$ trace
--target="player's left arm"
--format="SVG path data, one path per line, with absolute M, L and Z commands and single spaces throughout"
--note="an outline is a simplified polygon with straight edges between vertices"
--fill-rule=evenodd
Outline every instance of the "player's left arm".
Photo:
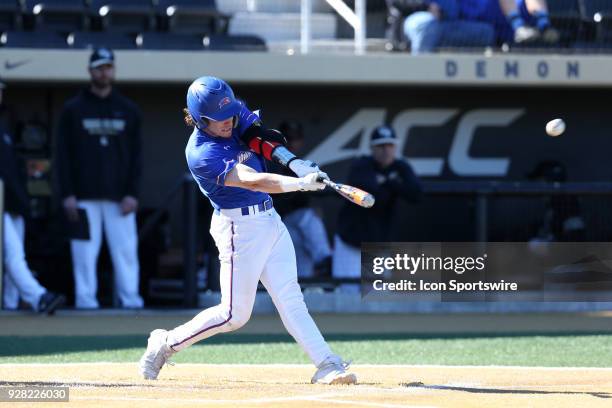
M 329 178 L 326 173 L 321 172 L 318 166 L 313 162 L 300 159 L 286 148 L 287 141 L 284 135 L 279 131 L 275 129 L 267 129 L 260 120 L 256 120 L 241 133 L 240 138 L 252 151 L 263 156 L 267 160 L 277 163 L 293 171 L 298 177 L 302 177 L 308 174 L 319 172 L 323 178 Z

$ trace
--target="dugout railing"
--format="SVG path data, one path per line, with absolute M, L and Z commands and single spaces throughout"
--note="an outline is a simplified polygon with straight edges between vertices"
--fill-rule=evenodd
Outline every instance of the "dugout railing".
M 553 238 L 562 240 L 575 239 L 582 241 L 612 242 L 612 206 L 609 199 L 612 194 L 612 183 L 602 182 L 574 182 L 564 183 L 485 181 L 423 181 L 424 196 L 421 205 L 401 207 L 402 215 L 407 216 L 399 220 L 400 226 L 415 232 L 409 241 L 468 241 L 485 243 L 495 241 L 522 242 L 533 238 L 539 232 L 535 226 L 545 223 L 551 204 L 564 218 L 582 217 L 584 234 L 578 237 Z M 157 292 L 174 293 L 167 298 L 178 301 L 185 307 L 197 307 L 199 290 L 197 273 L 198 245 L 198 234 L 208 233 L 197 229 L 197 190 L 190 175 L 186 174 L 180 178 L 168 193 L 163 204 L 142 226 L 139 234 L 141 238 L 147 235 L 160 216 L 178 196 L 182 195 L 183 255 L 183 275 L 181 280 L 156 280 L 154 285 Z M 342 284 L 358 284 L 360 279 L 334 279 L 331 275 L 311 278 L 300 278 L 300 283 L 305 290 L 321 290 L 329 293 Z M 325 207 L 327 200 L 338 200 L 337 195 L 322 195 L 315 200 L 315 205 Z M 456 225 L 438 219 L 443 216 L 460 217 L 462 222 Z M 418 229 L 436 232 L 435 236 L 429 235 L 419 236 Z M 209 273 L 217 273 L 216 268 L 208 268 Z M 433 202 L 434 210 L 430 212 Z M 215 290 L 209 286 L 207 290 Z M 209 276 L 209 282 L 214 280 Z
M 526 242 L 534 240 L 545 240 L 565 242 L 612 242 L 612 206 L 610 200 L 612 193 L 612 182 L 539 182 L 527 181 L 521 182 L 499 181 L 423 181 L 424 197 L 418 205 L 403 204 L 397 209 L 389 238 L 394 241 L 421 242 L 472 242 L 485 244 L 489 242 Z M 361 279 L 337 279 L 328 276 L 312 278 L 300 278 L 302 288 L 320 288 L 329 292 L 342 284 L 358 284 Z M 316 203 L 325 206 L 323 200 Z M 398 229 L 408 233 L 397 233 Z
M 573 207 L 577 204 L 581 215 L 591 220 L 599 218 L 599 225 L 589 227 L 598 229 L 597 234 L 587 234 L 583 240 L 600 241 L 608 236 L 607 232 L 612 230 L 612 219 L 608 220 L 605 214 L 598 212 L 605 209 L 606 204 L 604 200 L 612 196 L 612 183 L 606 182 L 516 182 L 494 181 L 468 182 L 456 181 L 458 182 L 424 182 L 424 191 L 427 196 L 434 197 L 463 197 L 471 201 L 473 209 L 473 236 L 475 242 L 486 242 L 490 240 L 491 227 L 496 221 L 491 219 L 492 205 L 503 206 L 503 200 L 514 200 L 507 205 L 515 204 L 517 199 L 521 199 L 528 203 L 544 205 L 551 205 L 545 201 L 553 197 L 563 197 L 569 200 L 556 202 L 557 210 L 563 212 L 560 216 L 570 216 L 569 212 L 577 211 Z M 534 208 L 533 213 L 525 214 L 517 214 L 516 219 L 509 221 L 536 220 L 538 208 Z M 521 240 L 525 235 L 509 233 L 505 238 L 497 233 L 495 239 L 504 238 L 504 240 Z M 521 209 L 514 207 L 514 212 Z M 605 220 L 605 224 L 600 223 Z

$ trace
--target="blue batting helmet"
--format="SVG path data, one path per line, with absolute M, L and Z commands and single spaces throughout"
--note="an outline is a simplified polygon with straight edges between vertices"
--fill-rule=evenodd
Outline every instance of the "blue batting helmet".
M 204 76 L 195 80 L 190 86 L 187 93 L 187 107 L 190 114 L 199 129 L 204 129 L 207 125 L 207 120 L 222 121 L 234 116 L 238 116 L 242 107 L 242 103 L 235 98 L 233 91 L 229 85 L 221 79 L 210 76 Z M 234 121 L 235 126 L 237 122 L 237 117 Z

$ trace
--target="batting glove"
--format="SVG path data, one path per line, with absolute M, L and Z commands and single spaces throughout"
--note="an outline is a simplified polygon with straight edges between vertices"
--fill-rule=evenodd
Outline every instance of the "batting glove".
M 315 173 L 311 173 L 299 179 L 300 187 L 300 191 L 315 191 L 325 189 L 326 185 L 318 180 L 322 177 L 323 172 L 317 172 Z

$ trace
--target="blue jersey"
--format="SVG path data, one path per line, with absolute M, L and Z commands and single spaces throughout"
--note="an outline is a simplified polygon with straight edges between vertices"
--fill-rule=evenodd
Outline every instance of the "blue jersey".
M 234 129 L 230 138 L 213 137 L 196 128 L 191 135 L 185 150 L 188 166 L 202 193 L 208 198 L 215 209 L 229 209 L 243 207 L 260 203 L 270 198 L 267 193 L 256 192 L 237 187 L 225 186 L 225 180 L 230 171 L 240 162 L 258 172 L 265 172 L 265 163 L 263 158 L 253 152 L 239 140 L 240 135 L 253 123 L 258 120 L 258 116 L 243 106 L 239 116 L 238 127 Z

